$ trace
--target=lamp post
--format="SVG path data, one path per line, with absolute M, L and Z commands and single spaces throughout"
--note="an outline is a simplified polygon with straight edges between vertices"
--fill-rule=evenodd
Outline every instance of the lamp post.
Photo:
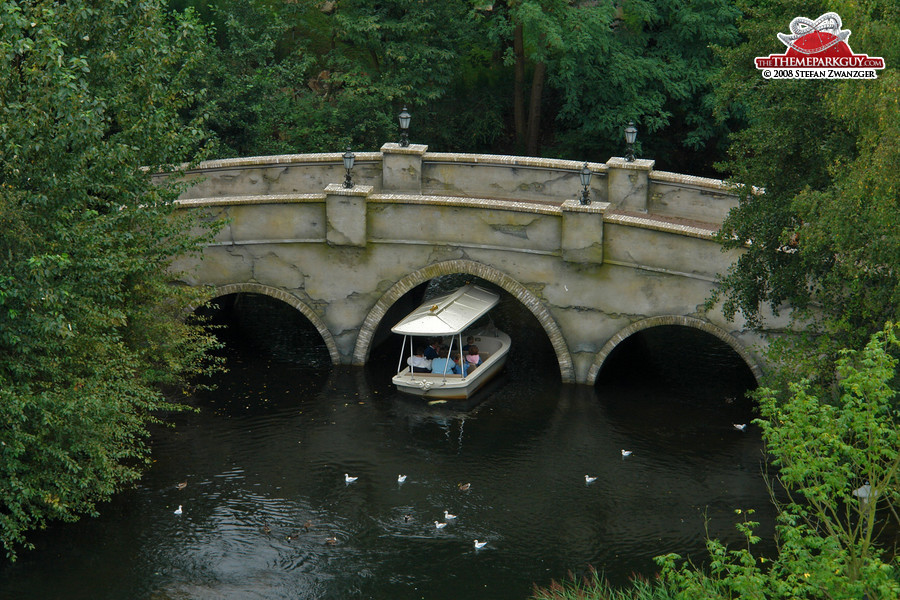
M 637 129 L 631 120 L 624 129 L 624 133 L 627 146 L 626 162 L 632 162 L 635 160 L 634 151 L 634 145 L 637 135 Z
M 581 205 L 591 205 L 589 187 L 592 175 L 592 172 L 589 168 L 587 162 L 585 162 L 580 172 L 580 178 L 583 189 L 580 201 Z
M 401 134 L 401 138 L 399 144 L 402 147 L 409 147 L 408 133 L 411 117 L 405 106 L 399 116 L 399 121 Z
M 342 157 L 344 166 L 346 170 L 346 176 L 343 185 L 344 188 L 353 188 L 354 186 L 351 177 L 351 170 L 355 161 L 355 155 L 351 151 L 349 144 L 346 151 Z

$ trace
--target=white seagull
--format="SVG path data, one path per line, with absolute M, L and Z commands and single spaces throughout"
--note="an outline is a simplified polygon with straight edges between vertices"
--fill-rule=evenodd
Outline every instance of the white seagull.
M 356 476 L 351 477 L 349 474 L 345 473 L 345 483 L 349 484 L 354 482 L 359 478 Z
M 585 479 L 585 483 L 588 484 L 592 483 L 597 480 L 596 476 L 585 475 L 584 477 Z
M 624 458 L 632 455 L 633 452 L 629 450 L 622 449 L 621 452 L 622 457 Z
M 458 517 L 456 515 L 452 514 L 451 514 L 446 510 L 444 510 L 444 516 L 445 520 L 450 520 L 455 519 Z
M 474 543 L 475 550 L 483 548 L 487 543 L 486 541 L 481 542 L 475 538 Z
M 175 515 L 180 515 L 183 513 L 182 506 L 183 505 L 179 505 L 177 509 L 174 512 Z
M 434 521 L 435 526 L 437 529 L 441 529 L 447 526 L 447 524 L 446 522 Z
M 740 431 L 746 431 L 747 425 L 746 423 L 742 423 L 740 424 L 733 424 L 734 429 Z
M 401 484 L 405 482 L 407 478 L 407 475 L 404 475 L 402 474 L 397 476 L 397 482 Z

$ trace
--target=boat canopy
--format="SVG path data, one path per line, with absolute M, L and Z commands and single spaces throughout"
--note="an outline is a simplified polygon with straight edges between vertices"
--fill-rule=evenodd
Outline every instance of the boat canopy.
M 460 333 L 499 302 L 499 295 L 473 284 L 469 284 L 447 295 L 436 298 L 422 305 L 394 326 L 391 331 L 398 334 L 417 336 L 437 336 L 454 335 Z

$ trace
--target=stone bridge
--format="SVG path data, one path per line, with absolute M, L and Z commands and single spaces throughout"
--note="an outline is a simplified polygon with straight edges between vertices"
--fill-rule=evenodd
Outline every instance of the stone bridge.
M 539 158 L 429 152 L 426 145 L 385 144 L 379 152 L 358 153 L 352 172 L 353 187 L 342 186 L 345 174 L 340 153 L 274 156 L 207 161 L 185 175 L 195 183 L 178 200 L 185 210 L 201 211 L 206 219 L 226 219 L 227 224 L 199 259 L 180 259 L 175 265 L 187 284 L 212 286 L 211 297 L 243 292 L 266 294 L 294 306 L 317 328 L 335 364 L 366 364 L 377 330 L 388 310 L 413 288 L 439 275 L 468 274 L 495 284 L 524 305 L 536 317 L 554 349 L 563 382 L 593 384 L 608 354 L 634 332 L 661 325 L 681 325 L 701 330 L 727 343 L 759 378 L 763 338 L 738 322 L 728 322 L 718 309 L 703 310 L 719 272 L 724 272 L 738 255 L 723 252 L 712 236 L 737 199 L 721 181 L 654 170 L 654 161 L 612 158 L 604 164 L 591 162 L 590 205 L 581 204 L 580 162 Z

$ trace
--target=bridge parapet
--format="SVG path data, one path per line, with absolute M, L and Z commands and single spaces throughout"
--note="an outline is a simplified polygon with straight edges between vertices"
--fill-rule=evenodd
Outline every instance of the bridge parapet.
M 649 188 L 647 204 L 647 212 L 651 214 L 689 219 L 711 223 L 722 224 L 729 210 L 738 205 L 738 198 L 733 189 L 721 180 L 662 171 L 649 171 Z
M 371 187 L 374 194 L 399 194 L 503 200 L 560 206 L 567 201 L 580 198 L 582 189 L 579 174 L 584 162 L 534 157 L 428 152 L 428 146 L 413 144 L 405 148 L 389 142 L 378 152 L 357 152 L 352 179 L 358 184 Z M 738 202 L 737 194 L 720 180 L 654 170 L 655 161 L 639 159 L 632 162 L 614 156 L 605 163 L 587 163 L 593 174 L 589 192 L 592 202 L 608 203 L 609 212 L 630 212 L 684 219 L 718 225 Z M 267 156 L 207 161 L 186 173 L 186 179 L 198 182 L 183 193 L 182 200 L 321 193 L 330 185 L 344 180 L 342 153 L 316 154 Z

